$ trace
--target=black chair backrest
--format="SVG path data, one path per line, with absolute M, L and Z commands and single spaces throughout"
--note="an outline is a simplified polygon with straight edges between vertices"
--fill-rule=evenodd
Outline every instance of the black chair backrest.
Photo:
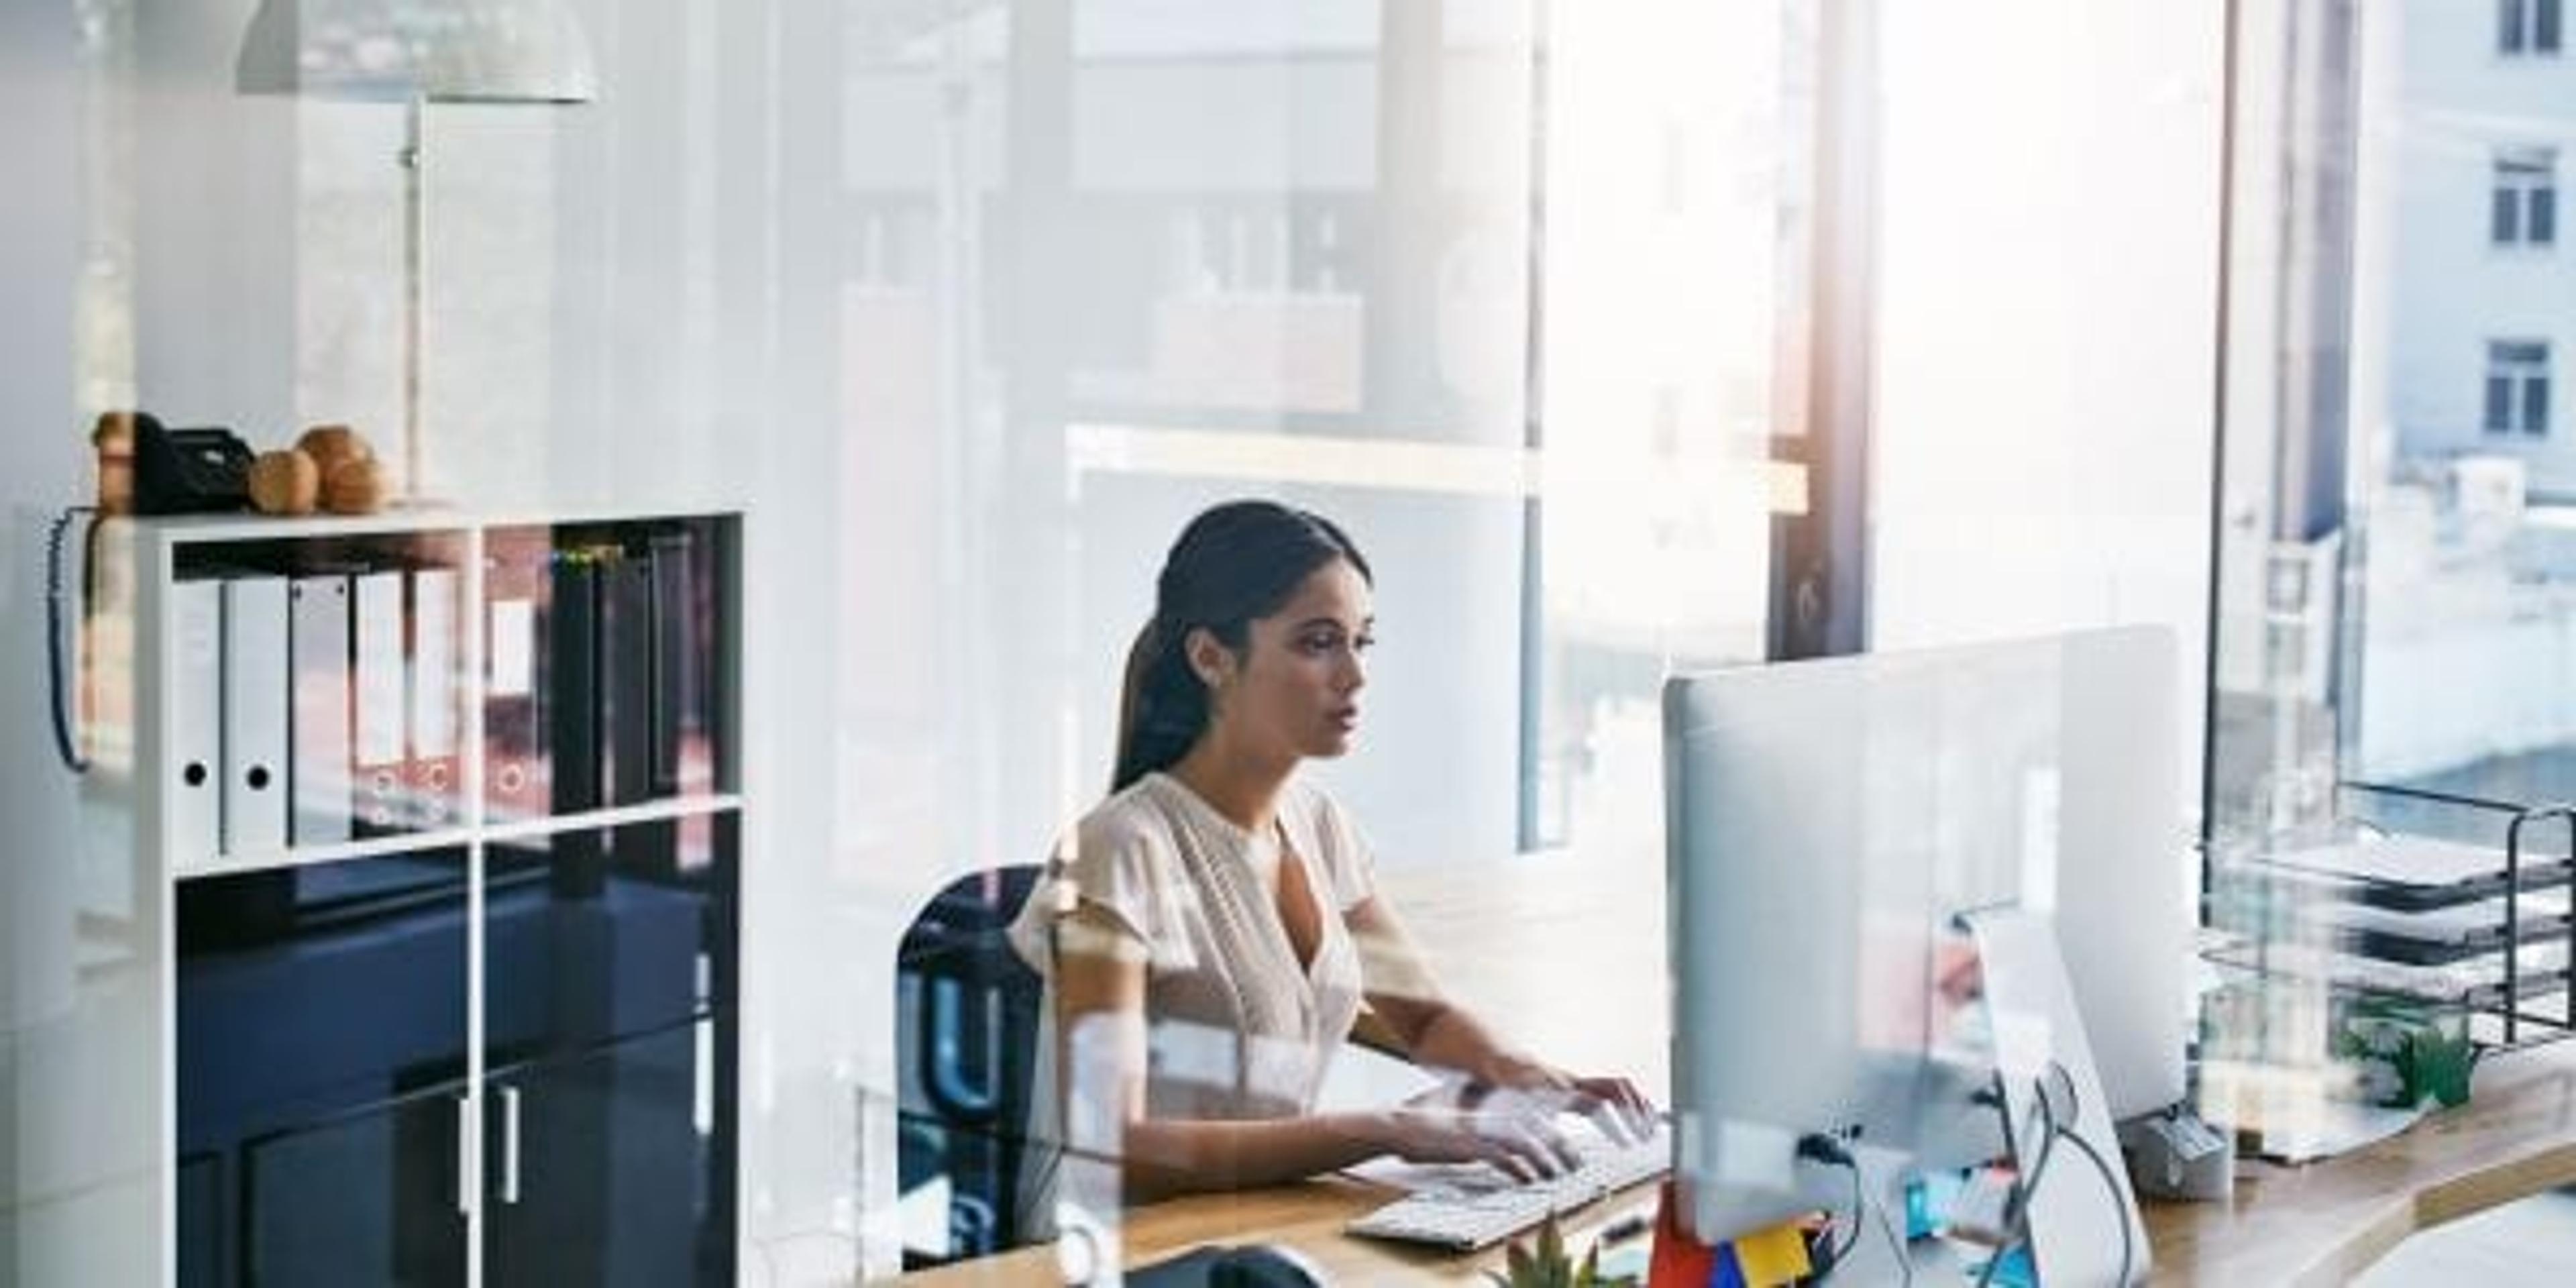
M 944 1175 L 950 1185 L 948 1251 L 945 1257 L 907 1252 L 907 1264 L 920 1265 L 989 1254 L 1021 1243 L 1016 1198 L 1043 1002 L 1043 980 L 1012 950 L 1005 933 L 1042 874 L 1038 864 L 989 869 L 957 880 L 931 899 L 909 926 L 898 949 L 897 1049 L 899 1076 L 899 1181 L 905 1194 Z

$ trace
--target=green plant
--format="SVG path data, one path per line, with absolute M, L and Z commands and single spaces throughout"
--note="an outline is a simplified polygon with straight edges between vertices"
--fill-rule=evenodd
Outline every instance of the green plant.
M 1552 1216 L 1540 1226 L 1534 1246 L 1516 1242 L 1507 1249 L 1507 1274 L 1487 1271 L 1488 1278 L 1500 1288 L 1608 1288 L 1622 1281 L 1603 1278 L 1597 1268 L 1597 1246 L 1589 1251 L 1578 1265 L 1567 1252 L 1556 1220 Z

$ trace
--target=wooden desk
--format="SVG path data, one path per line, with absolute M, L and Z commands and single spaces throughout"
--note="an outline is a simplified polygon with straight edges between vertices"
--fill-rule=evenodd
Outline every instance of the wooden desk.
M 1288 1245 L 1316 1264 L 1334 1284 L 1357 1285 L 1487 1283 L 1483 1271 L 1503 1269 L 1506 1251 L 1501 1243 L 1480 1253 L 1461 1255 L 1342 1235 L 1344 1224 L 1393 1197 L 1392 1192 L 1338 1177 L 1260 1191 L 1170 1200 L 1131 1211 L 1121 1232 L 1123 1257 L 1130 1266 L 1156 1261 L 1199 1245 L 1256 1242 Z M 1038 1288 L 1062 1283 L 1052 1249 L 1027 1249 L 902 1277 L 904 1288 Z M 1602 1200 L 1561 1220 L 1571 1247 L 1587 1246 L 1602 1228 L 1635 1211 L 1651 1212 L 1655 1186 L 1644 1185 Z
M 2228 1204 L 2146 1204 L 2157 1284 L 2226 1286 L 2342 1284 L 2415 1232 L 2576 1180 L 2576 1041 L 2491 1058 L 2479 1067 L 2469 1105 L 2432 1116 L 2398 1137 L 2302 1168 L 2242 1162 L 2236 1193 Z M 1390 872 L 1383 885 L 1430 952 L 1446 989 L 1546 1056 L 1594 1070 L 1629 1074 L 1655 1094 L 1669 1085 L 1661 869 L 1637 859 L 1589 865 L 1550 855 L 1489 867 Z M 1329 1179 L 1266 1190 L 1168 1201 L 1129 1212 L 1121 1233 L 1128 1263 L 1148 1262 L 1206 1243 L 1274 1242 L 1294 1246 L 1343 1284 L 1481 1282 L 1481 1270 L 1501 1265 L 1501 1250 L 1461 1257 L 1342 1236 L 1342 1225 L 1390 1196 L 1351 1180 Z M 1027 1250 L 905 1278 L 924 1288 L 1058 1283 L 1051 1250 Z M 1577 1242 L 1650 1200 L 1649 1186 L 1595 1203 L 1565 1222 Z
M 2413 1234 L 2482 1210 L 2576 1181 L 2576 1042 L 2563 1042 L 2488 1059 L 2476 1072 L 2470 1103 L 2429 1117 L 2397 1137 L 2298 1169 L 2250 1161 L 2240 1164 L 2235 1195 L 2227 1205 L 2147 1202 L 2145 1215 L 2156 1260 L 2154 1283 L 2181 1285 L 2323 1285 L 2344 1283 Z

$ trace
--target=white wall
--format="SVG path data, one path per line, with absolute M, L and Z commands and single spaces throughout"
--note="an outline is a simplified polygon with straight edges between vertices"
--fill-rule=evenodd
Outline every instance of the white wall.
M 2117 623 L 2167 624 L 2182 646 L 2185 730 L 2198 730 L 2205 651 L 2215 363 L 2224 6 L 2216 1 L 2068 5 L 2054 0 L 1962 0 L 1937 6 L 1885 5 L 1881 299 L 1872 504 L 1872 646 L 1898 648 Z M 2183 784 L 2196 789 L 2200 749 L 2193 735 Z
M 89 993 L 76 975 L 72 953 L 86 868 L 76 780 L 57 763 L 48 724 L 43 638 L 45 534 L 58 508 L 86 498 L 87 423 L 74 384 L 75 312 L 85 223 L 82 85 L 75 60 L 76 28 L 70 6 L 10 4 L 0 10 L 0 169 L 10 193 L 0 204 L 0 821 L 0 1085 L 0 1283 L 66 1282 L 89 1247 L 109 1250 L 89 1266 L 135 1270 L 113 1256 L 120 1219 L 134 1211 L 135 1189 L 97 1183 L 132 1165 L 131 1141 L 109 1133 L 72 1140 L 49 1128 L 48 1090 L 65 1084 L 116 1087 L 110 1078 L 78 1082 L 104 1026 L 83 1023 L 77 1012 Z

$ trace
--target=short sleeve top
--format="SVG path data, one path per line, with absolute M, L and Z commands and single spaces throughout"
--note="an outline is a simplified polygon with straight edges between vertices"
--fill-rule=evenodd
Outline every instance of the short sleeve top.
M 1142 947 L 1146 965 L 1148 1038 L 1147 1112 L 1157 1117 L 1235 1119 L 1288 1116 L 1311 1110 L 1326 1068 L 1349 1034 L 1363 996 L 1363 968 L 1345 914 L 1374 895 L 1374 857 L 1344 811 L 1323 790 L 1292 780 L 1279 799 L 1275 826 L 1258 833 L 1241 828 L 1176 779 L 1157 771 L 1111 797 L 1080 821 L 1049 873 L 1072 897 L 1033 897 L 1010 932 L 1017 950 L 1044 976 L 1051 966 L 1050 933 L 1059 909 L 1078 903 L 1104 914 Z M 1261 873 L 1285 862 L 1303 862 L 1322 928 L 1311 961 L 1301 965 Z

